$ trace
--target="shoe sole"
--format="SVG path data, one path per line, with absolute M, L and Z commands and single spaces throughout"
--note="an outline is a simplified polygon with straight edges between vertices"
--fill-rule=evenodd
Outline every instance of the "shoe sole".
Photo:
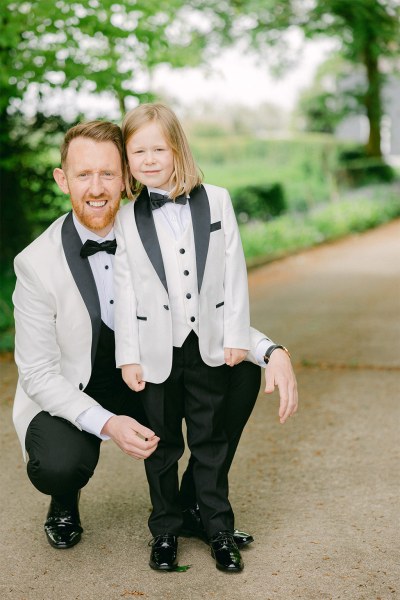
M 242 572 L 244 567 L 234 568 L 226 568 L 216 564 L 216 568 L 221 571 L 225 572 L 236 573 Z
M 154 565 L 149 562 L 149 566 L 154 570 L 167 572 L 171 572 L 176 570 L 177 565 L 173 566 L 174 567 L 167 566 L 163 567 Z
M 230 572 L 235 573 L 243 571 L 244 567 L 244 565 L 236 567 L 230 567 L 232 568 L 226 567 L 224 567 L 216 562 L 216 568 L 221 571 L 226 572 Z M 211 555 L 214 560 L 216 560 L 215 557 L 212 547 L 211 550 Z
M 46 534 L 46 538 L 51 547 L 55 549 L 62 550 L 71 548 L 78 544 L 81 540 L 81 536 L 78 537 L 73 540 L 73 542 L 67 545 L 58 545 L 51 541 Z

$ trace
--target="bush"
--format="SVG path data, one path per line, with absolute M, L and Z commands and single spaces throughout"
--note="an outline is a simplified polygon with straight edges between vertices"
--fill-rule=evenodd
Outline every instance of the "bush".
M 250 185 L 267 186 L 277 183 L 284 185 L 286 203 L 291 210 L 305 211 L 320 203 L 336 197 L 337 191 L 335 176 L 338 166 L 338 155 L 340 151 L 349 146 L 348 142 L 339 142 L 331 136 L 323 135 L 298 135 L 288 138 L 266 138 L 241 135 L 228 135 L 220 137 L 192 137 L 190 142 L 196 161 L 203 172 L 206 182 L 227 188 L 232 195 L 236 189 Z
M 241 237 L 248 266 L 262 264 L 280 256 L 322 243 L 326 241 L 334 240 L 349 234 L 363 231 L 375 227 L 400 216 L 400 197 L 396 188 L 384 185 L 366 190 L 358 196 L 319 206 L 307 214 L 289 213 L 266 223 L 256 222 L 241 226 Z
M 239 221 L 246 222 L 250 219 L 268 220 L 272 217 L 277 216 L 286 210 L 287 206 L 283 186 L 279 183 L 267 185 L 255 185 L 242 187 L 235 190 L 232 195 L 232 200 L 235 211 L 238 216 Z
M 395 173 L 393 169 L 380 158 L 372 158 L 367 156 L 363 148 L 354 148 L 349 150 L 341 152 L 339 156 L 339 167 L 336 175 L 339 185 L 345 185 L 352 188 L 375 183 L 391 183 L 395 178 Z

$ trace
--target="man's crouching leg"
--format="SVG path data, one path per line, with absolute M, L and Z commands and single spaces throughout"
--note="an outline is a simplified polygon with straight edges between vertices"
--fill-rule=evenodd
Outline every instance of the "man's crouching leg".
M 58 549 L 64 549 L 72 547 L 80 541 L 83 530 L 81 525 L 78 505 L 81 488 L 86 485 L 93 473 L 98 461 L 101 440 L 95 436 L 79 430 L 66 420 L 52 416 L 45 412 L 40 412 L 31 422 L 27 431 L 25 443 L 29 459 L 27 466 L 27 473 L 34 486 L 41 492 L 52 497 L 44 527 L 47 539 L 51 546 Z

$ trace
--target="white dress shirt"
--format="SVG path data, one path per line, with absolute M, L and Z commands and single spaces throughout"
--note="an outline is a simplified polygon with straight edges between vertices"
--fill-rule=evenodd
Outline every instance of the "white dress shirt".
M 152 211 L 154 220 L 157 225 L 162 225 L 177 242 L 180 239 L 191 220 L 191 213 L 189 203 L 191 198 L 189 198 L 186 204 L 178 204 L 174 202 L 169 202 L 157 209 Z M 148 189 L 149 193 L 154 192 L 168 197 L 167 191 L 149 187 Z
M 95 281 L 99 297 L 101 312 L 101 319 L 110 329 L 114 330 L 114 305 L 113 267 L 114 255 L 101 251 L 86 258 L 89 262 Z M 73 212 L 73 218 L 74 224 L 83 244 L 89 239 L 98 242 L 102 242 L 116 239 L 113 228 L 104 238 L 89 230 L 80 223 Z
M 113 264 L 114 256 L 104 251 L 102 251 L 86 258 L 89 262 L 95 281 L 100 303 L 101 313 L 101 319 L 110 329 L 114 330 L 114 309 Z M 101 430 L 105 424 L 114 414 L 99 405 L 88 409 L 82 413 L 77 417 L 77 421 L 84 431 L 95 435 L 105 440 L 110 438 L 100 434 Z M 73 212 L 73 218 L 74 224 L 83 244 L 89 239 L 98 242 L 115 239 L 115 235 L 113 229 L 104 237 L 99 236 L 82 225 Z

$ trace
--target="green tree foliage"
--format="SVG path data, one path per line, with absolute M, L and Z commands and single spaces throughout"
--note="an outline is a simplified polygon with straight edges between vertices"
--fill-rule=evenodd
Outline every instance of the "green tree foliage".
M 364 70 L 366 83 L 364 89 L 359 97 L 359 101 L 369 121 L 370 129 L 367 151 L 368 156 L 381 156 L 380 137 L 380 121 L 382 113 L 382 104 L 381 93 L 383 81 L 391 59 L 395 62 L 398 58 L 400 43 L 400 6 L 397 0 L 222 0 L 208 0 L 215 9 L 229 13 L 231 25 L 225 31 L 225 36 L 238 39 L 246 36 L 251 46 L 261 52 L 266 59 L 271 59 L 273 46 L 280 66 L 292 63 L 296 60 L 296 56 L 290 53 L 290 47 L 286 47 L 286 33 L 293 27 L 300 28 L 307 38 L 326 37 L 336 38 L 339 44 L 341 53 L 355 68 L 360 67 Z M 358 98 L 359 89 L 354 96 Z
M 398 2 L 389 0 L 353 0 L 349 3 L 342 0 L 320 0 L 310 14 L 310 18 L 303 25 L 305 31 L 310 37 L 321 34 L 336 36 L 341 42 L 341 50 L 344 57 L 355 65 L 363 65 L 367 82 L 360 100 L 370 124 L 369 137 L 366 150 L 369 156 L 381 156 L 381 145 L 380 124 L 382 113 L 382 87 L 384 79 L 383 66 L 383 58 L 395 58 L 400 48 L 400 7 Z
M 46 210 L 46 198 L 56 192 L 51 180 L 51 149 L 60 141 L 59 134 L 68 127 L 59 114 L 64 109 L 48 109 L 48 100 L 61 95 L 63 90 L 85 91 L 91 94 L 109 92 L 117 98 L 121 114 L 125 110 L 127 97 L 149 99 L 149 74 L 155 65 L 167 63 L 177 66 L 197 64 L 206 44 L 208 30 L 200 20 L 189 18 L 184 0 L 84 0 L 73 2 L 65 0 L 30 0 L 24 1 L 0 0 L 1 35 L 0 40 L 0 129 L 1 223 L 2 261 L 9 265 L 11 258 L 33 237 L 33 216 L 43 225 L 54 216 L 54 211 Z

